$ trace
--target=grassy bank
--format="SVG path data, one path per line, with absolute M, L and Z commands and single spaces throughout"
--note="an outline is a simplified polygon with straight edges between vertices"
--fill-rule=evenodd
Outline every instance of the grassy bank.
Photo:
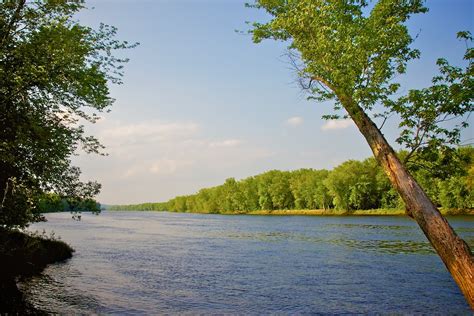
M 204 211 L 187 211 L 184 213 L 210 214 L 233 215 L 252 215 L 285 216 L 406 216 L 405 210 L 397 209 L 382 209 L 360 210 L 355 210 L 349 211 L 345 210 L 325 209 L 327 210 L 321 209 L 308 210 L 304 209 L 302 210 L 266 210 L 244 211 L 224 211 L 212 213 Z M 474 209 L 463 210 L 453 209 L 440 209 L 441 213 L 446 216 L 467 215 L 474 215 Z M 112 208 L 108 211 L 162 211 L 164 210 L 144 209 L 134 209 L 131 206 L 129 210 L 123 208 L 117 209 Z
M 393 209 L 382 209 L 360 210 L 349 211 L 341 210 L 336 210 L 330 209 L 332 210 L 270 210 L 272 211 L 263 210 L 253 211 L 246 214 L 253 215 L 275 215 L 286 216 L 284 215 L 292 216 L 290 215 L 301 216 L 406 216 L 405 210 Z M 441 210 L 442 215 L 474 215 L 473 210 Z
M 405 215 L 405 211 L 403 210 L 382 209 L 368 210 L 358 210 L 354 211 L 336 210 L 324 210 L 273 210 L 269 211 L 265 210 L 261 210 L 249 212 L 248 214 L 253 215 L 279 215 L 283 216 L 287 215 L 312 216 L 342 216 L 355 215 L 359 216 L 376 215 L 380 215 L 401 216 Z
M 74 251 L 68 244 L 56 239 L 37 234 L 27 234 L 19 231 L 0 228 L 0 260 L 2 268 L 0 276 L 0 313 L 32 313 L 37 315 L 38 311 L 24 301 L 22 293 L 17 288 L 16 283 L 19 278 L 31 276 L 39 273 L 49 264 L 62 261 L 71 258 Z

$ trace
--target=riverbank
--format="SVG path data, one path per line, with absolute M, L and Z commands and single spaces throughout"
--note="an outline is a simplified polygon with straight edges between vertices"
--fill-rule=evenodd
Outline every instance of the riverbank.
M 267 210 L 263 210 L 253 211 L 245 214 L 252 215 L 264 215 L 287 216 L 355 216 L 406 216 L 405 210 L 389 209 L 374 209 L 372 210 L 356 210 L 352 211 L 338 210 L 273 210 L 269 211 Z M 446 216 L 464 215 L 474 215 L 474 210 L 441 210 L 441 213 Z
M 212 213 L 201 211 L 188 211 L 182 213 L 212 214 L 231 215 L 247 215 L 270 216 L 406 216 L 405 210 L 395 209 L 382 209 L 360 210 L 346 211 L 348 210 L 320 209 L 308 210 L 304 209 L 302 210 L 266 210 L 244 211 L 224 211 Z M 443 216 L 455 216 L 460 215 L 464 216 L 474 215 L 474 209 L 464 210 L 442 209 L 440 210 Z M 165 210 L 143 209 L 136 210 L 132 209 L 115 209 L 112 207 L 106 210 L 109 211 L 155 211 L 159 212 Z
M 64 242 L 54 238 L 54 236 L 49 236 L 38 234 L 28 234 L 15 230 L 8 230 L 0 227 L 0 260 L 2 267 L 0 278 L 0 313 L 38 314 L 39 312 L 32 306 L 25 302 L 22 294 L 17 287 L 17 281 L 21 278 L 32 276 L 41 272 L 49 264 L 66 260 L 72 257 L 74 251 L 69 245 Z
M 287 216 L 372 216 L 388 216 L 386 215 L 395 216 L 402 216 L 406 215 L 404 210 L 391 210 L 377 209 L 375 210 L 358 210 L 354 211 L 338 210 L 269 210 L 262 210 L 254 211 L 247 213 L 250 215 L 264 215 Z

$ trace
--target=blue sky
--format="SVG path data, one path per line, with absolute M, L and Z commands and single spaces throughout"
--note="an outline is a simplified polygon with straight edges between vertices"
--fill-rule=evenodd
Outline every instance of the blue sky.
M 244 6 L 245 0 L 103 0 L 86 2 L 91 9 L 81 12 L 77 17 L 82 23 L 96 27 L 101 22 L 118 27 L 118 39 L 141 42 L 137 48 L 120 53 L 130 58 L 125 70 L 124 85 L 111 87 L 111 94 L 116 100 L 111 113 L 104 114 L 103 119 L 93 126 L 88 126 L 88 131 L 98 136 L 107 148 L 108 157 L 82 155 L 74 160 L 82 168 L 84 179 L 96 179 L 104 185 L 99 198 L 101 202 L 109 204 L 163 201 L 178 195 L 192 193 L 202 188 L 220 184 L 230 177 L 240 179 L 272 169 L 331 168 L 348 159 L 361 159 L 371 156 L 369 148 L 354 126 L 345 122 L 329 123 L 320 119 L 322 115 L 330 112 L 332 105 L 309 102 L 295 83 L 295 77 L 285 57 L 285 44 L 269 41 L 256 45 L 248 35 L 237 34 L 235 30 L 247 30 L 246 21 L 262 21 L 268 18 L 264 13 Z M 460 64 L 466 45 L 454 39 L 458 30 L 473 30 L 474 10 L 472 0 L 428 0 L 429 13 L 413 17 L 408 24 L 412 34 L 419 34 L 414 46 L 422 50 L 422 58 L 410 65 L 407 75 L 399 79 L 406 89 L 427 86 L 436 70 L 435 61 L 439 57 L 445 57 L 455 64 Z M 395 118 L 383 131 L 390 140 L 395 139 L 397 122 Z M 473 137 L 472 128 L 464 133 L 465 138 Z

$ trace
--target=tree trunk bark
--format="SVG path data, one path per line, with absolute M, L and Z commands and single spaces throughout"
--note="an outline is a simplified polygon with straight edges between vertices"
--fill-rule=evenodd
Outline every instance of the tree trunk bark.
M 367 141 L 376 159 L 388 176 L 392 184 L 405 202 L 408 214 L 415 219 L 455 280 L 465 297 L 471 308 L 474 309 L 474 262 L 470 248 L 454 231 L 447 221 L 440 213 L 420 186 L 410 174 L 401 162 L 378 128 L 359 105 L 355 104 L 351 98 L 345 97 L 339 97 L 340 101 Z

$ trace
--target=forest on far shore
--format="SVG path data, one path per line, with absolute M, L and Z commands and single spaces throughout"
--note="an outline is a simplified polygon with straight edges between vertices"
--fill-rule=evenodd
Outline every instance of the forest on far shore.
M 352 160 L 346 161 L 331 170 L 300 169 L 292 171 L 273 170 L 237 181 L 233 178 L 227 179 L 224 184 L 214 187 L 202 189 L 195 194 L 176 197 L 166 202 L 128 205 L 116 205 L 108 207 L 109 210 L 147 210 L 181 212 L 220 213 L 245 213 L 261 210 L 342 210 L 346 211 L 380 209 L 404 209 L 403 201 L 392 187 L 387 177 L 374 158 L 368 158 L 362 161 Z M 434 203 L 446 210 L 467 211 L 474 208 L 474 149 L 471 145 L 412 159 L 409 165 L 411 172 L 426 191 Z M 402 161 L 408 152 L 402 151 L 397 153 Z

